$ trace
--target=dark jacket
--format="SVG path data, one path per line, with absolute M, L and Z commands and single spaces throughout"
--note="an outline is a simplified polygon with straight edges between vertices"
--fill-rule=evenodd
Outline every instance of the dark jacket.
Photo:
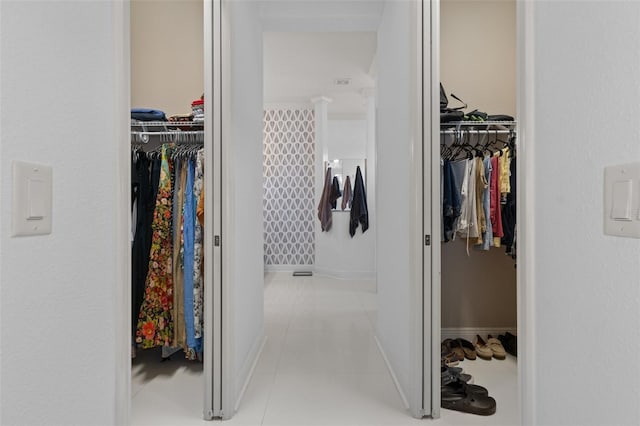
M 358 165 L 356 172 L 353 195 L 353 199 L 350 214 L 349 232 L 352 238 L 355 234 L 355 232 L 359 223 L 361 225 L 363 234 L 369 227 L 368 218 L 368 209 L 365 188 L 360 168 Z

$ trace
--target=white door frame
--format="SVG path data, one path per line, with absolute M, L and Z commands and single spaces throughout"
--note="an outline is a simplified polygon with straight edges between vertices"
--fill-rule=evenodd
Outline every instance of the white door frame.
M 533 173 L 534 116 L 534 15 L 535 1 L 516 0 L 517 56 L 517 102 L 518 142 L 517 171 L 518 175 L 517 210 L 518 256 L 517 281 L 518 361 L 518 380 L 520 419 L 522 426 L 536 424 L 535 376 L 535 359 L 532 355 L 535 342 L 535 304 L 534 295 L 535 277 L 533 268 L 535 239 L 533 209 L 535 185 L 535 177 Z M 431 276 L 431 318 L 425 318 L 425 365 L 430 365 L 426 354 L 431 351 L 431 373 L 425 367 L 425 385 L 431 378 L 431 417 L 436 418 L 440 417 L 440 373 L 441 309 L 441 257 L 439 240 L 440 226 L 440 160 L 439 109 L 440 52 L 440 0 L 423 0 L 431 5 L 424 8 L 424 23 L 430 22 L 431 28 L 425 28 L 424 82 L 431 81 L 430 92 L 426 86 L 423 93 L 424 99 L 424 142 L 431 140 L 431 161 L 428 157 L 428 149 L 424 150 L 424 165 L 431 164 L 430 188 L 425 171 L 424 211 L 425 215 L 425 234 L 429 234 L 429 223 L 431 227 L 433 243 L 430 250 L 425 250 L 424 260 L 425 288 L 428 284 L 427 277 Z M 424 306 L 429 306 L 428 291 L 425 291 Z M 428 46 L 431 46 L 431 53 L 427 53 Z M 431 16 L 427 16 L 430 8 Z
M 224 316 L 223 303 L 224 292 L 223 288 L 224 260 L 223 242 L 225 235 L 222 214 L 224 190 L 223 149 L 223 129 L 222 122 L 223 100 L 223 83 L 222 42 L 223 38 L 222 13 L 222 5 L 220 0 L 204 0 L 204 92 L 207 111 L 205 115 L 205 137 L 204 146 L 206 154 L 205 159 L 205 200 L 204 265 L 204 292 L 205 296 L 204 313 L 204 408 L 203 415 L 206 420 L 223 417 L 222 387 L 224 370 L 222 350 Z
M 440 376 L 441 306 L 441 256 L 440 235 L 441 223 L 440 164 L 439 93 L 440 71 L 440 0 L 424 0 L 423 15 L 423 82 L 423 139 L 425 148 L 423 154 L 424 180 L 423 203 L 424 221 L 423 226 L 425 239 L 429 236 L 430 242 L 425 241 L 423 258 L 424 306 L 430 308 L 430 313 L 425 310 L 424 321 L 424 386 L 431 388 L 424 392 L 424 408 L 431 407 L 425 414 L 435 419 L 440 417 Z
M 517 233 L 521 236 L 518 248 L 518 327 L 519 341 L 518 371 L 521 425 L 536 424 L 535 359 L 531 356 L 535 343 L 535 305 L 534 292 L 535 278 L 533 269 L 535 240 L 533 208 L 535 184 L 533 151 L 534 137 L 534 17 L 535 1 L 517 0 L 518 138 L 518 203 Z M 130 271 L 131 266 L 129 237 L 123 237 L 131 227 L 127 207 L 130 203 L 129 143 L 130 83 L 130 0 L 113 1 L 114 15 L 114 67 L 116 71 L 118 98 L 115 106 L 119 120 L 115 123 L 122 142 L 118 142 L 118 163 L 114 169 L 119 202 L 116 206 L 115 234 L 118 234 L 116 260 L 119 282 L 115 284 L 114 295 L 117 299 L 115 331 L 118 335 L 115 358 L 115 417 L 117 424 L 129 424 L 131 411 L 130 326 L 131 318 Z M 429 150 L 424 150 L 422 161 L 426 164 L 431 163 L 431 206 L 427 208 L 428 186 L 424 187 L 425 212 L 430 208 L 431 218 L 422 224 L 426 235 L 431 223 L 432 249 L 424 251 L 424 261 L 430 265 L 430 273 L 423 269 L 425 289 L 431 276 L 431 291 L 424 291 L 423 306 L 431 306 L 431 318 L 423 317 L 423 366 L 431 365 L 433 369 L 424 368 L 423 387 L 431 386 L 430 401 L 422 400 L 424 407 L 432 407 L 430 415 L 438 418 L 439 411 L 440 284 L 440 254 L 434 230 L 439 230 L 439 182 L 439 163 L 435 168 L 435 153 L 439 151 L 439 126 L 424 127 L 424 141 L 432 140 L 431 160 L 425 156 Z M 205 166 L 205 186 L 212 188 L 216 185 L 223 192 L 221 175 L 216 182 L 211 169 L 224 173 L 222 134 L 213 135 L 211 129 L 220 128 L 222 107 L 223 72 L 215 58 L 222 58 L 222 42 L 228 42 L 220 31 L 213 32 L 214 22 L 222 23 L 221 0 L 205 0 L 205 97 L 210 100 L 214 114 L 208 114 L 205 144 L 220 154 L 209 160 L 218 163 Z M 430 5 L 422 8 L 424 23 L 430 23 L 430 28 L 424 34 L 424 81 L 431 81 L 430 91 L 423 91 L 423 111 L 428 111 L 424 103 L 432 102 L 431 119 L 434 124 L 435 104 L 434 88 L 439 81 L 439 0 L 422 0 Z M 209 390 L 205 390 L 205 418 L 228 417 L 232 402 L 223 400 L 224 391 L 217 395 L 213 389 L 223 387 L 223 366 L 231 362 L 231 353 L 215 355 L 210 351 L 205 352 L 205 363 L 213 370 L 205 382 Z M 214 256 L 206 258 L 210 264 L 205 269 L 205 290 L 220 302 L 225 295 L 223 277 L 216 283 L 212 276 L 213 268 L 225 274 L 222 246 L 214 250 Z M 205 247 L 213 247 L 213 234 L 223 237 L 223 222 L 220 214 L 216 221 L 210 208 L 205 217 L 205 228 L 214 230 L 205 232 Z M 209 331 L 215 336 L 205 336 L 205 342 L 223 338 L 222 331 L 224 326 L 229 324 L 229 313 L 219 307 L 221 329 Z M 212 201 L 212 191 L 205 191 L 207 205 L 221 206 L 222 194 Z M 205 306 L 205 315 L 211 318 L 216 308 Z M 431 54 L 426 54 L 427 46 L 431 46 Z M 231 348 L 230 342 L 224 342 L 227 348 Z

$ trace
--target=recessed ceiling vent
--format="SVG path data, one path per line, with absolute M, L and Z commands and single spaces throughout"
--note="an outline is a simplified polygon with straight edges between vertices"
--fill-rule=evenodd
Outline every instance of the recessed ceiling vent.
M 345 78 L 335 78 L 334 81 L 334 85 L 343 87 L 348 86 L 351 84 L 351 78 L 343 77 Z

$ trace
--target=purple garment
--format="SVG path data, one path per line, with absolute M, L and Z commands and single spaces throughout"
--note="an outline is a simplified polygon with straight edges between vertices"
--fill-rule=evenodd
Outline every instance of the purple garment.
M 332 188 L 331 168 L 329 167 L 326 172 L 324 185 L 322 193 L 318 207 L 318 217 L 320 221 L 322 231 L 327 231 L 331 228 L 332 222 L 332 215 L 330 199 Z

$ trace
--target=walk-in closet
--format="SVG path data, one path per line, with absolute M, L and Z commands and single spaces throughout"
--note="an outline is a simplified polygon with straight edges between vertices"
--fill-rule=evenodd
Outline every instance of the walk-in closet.
M 443 375 L 441 387 L 443 409 L 443 416 L 474 415 L 469 413 L 492 415 L 496 424 L 519 424 L 517 373 L 517 281 L 516 276 L 518 237 L 516 233 L 516 169 L 518 125 L 516 121 L 516 2 L 485 0 L 443 0 L 440 4 L 440 53 L 441 121 L 440 125 L 442 226 L 441 241 L 441 287 L 442 355 Z M 473 385 L 485 387 L 489 396 L 470 402 Z M 469 376 L 473 378 L 465 392 Z
M 135 0 L 131 2 L 131 159 L 132 240 L 131 424 L 158 424 L 158 418 L 166 423 L 181 424 L 182 417 L 202 417 L 205 380 L 203 376 L 204 338 L 204 258 L 206 251 L 203 247 L 204 217 L 204 176 L 205 168 L 204 134 L 203 1 L 197 0 L 152 2 Z

